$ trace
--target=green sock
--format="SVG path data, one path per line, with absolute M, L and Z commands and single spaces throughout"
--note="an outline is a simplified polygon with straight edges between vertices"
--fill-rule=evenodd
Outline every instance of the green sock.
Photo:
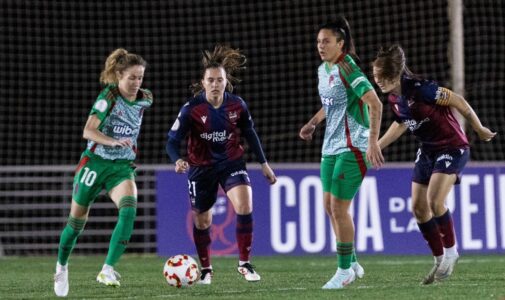
M 111 237 L 109 248 L 105 263 L 108 265 L 113 266 L 115 265 L 124 252 L 126 248 L 132 233 L 136 214 L 136 206 L 137 202 L 136 197 L 130 196 L 126 196 L 121 198 L 119 206 L 119 214 L 117 223 Z
M 337 242 L 337 255 L 338 267 L 342 269 L 349 269 L 351 265 L 351 262 L 353 254 L 353 242 L 344 243 L 342 242 Z
M 71 216 L 68 216 L 67 224 L 60 235 L 60 239 L 58 251 L 58 262 L 62 265 L 66 265 L 69 257 L 77 241 L 78 236 L 80 235 L 83 230 L 84 226 L 85 226 L 86 220 L 82 219 L 78 219 Z

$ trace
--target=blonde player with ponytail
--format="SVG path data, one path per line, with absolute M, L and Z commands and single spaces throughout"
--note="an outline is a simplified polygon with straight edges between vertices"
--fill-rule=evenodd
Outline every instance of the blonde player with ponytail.
M 54 282 L 54 293 L 61 298 L 67 296 L 69 290 L 68 275 L 68 259 L 87 221 L 90 207 L 104 187 L 118 209 L 118 220 L 111 237 L 109 249 L 104 265 L 97 277 L 97 282 L 110 286 L 119 286 L 120 275 L 113 269 L 124 252 L 132 233 L 137 205 L 137 189 L 135 181 L 135 166 L 133 162 L 137 153 L 137 141 L 140 130 L 144 110 L 152 105 L 153 97 L 149 90 L 141 88 L 147 63 L 141 56 L 128 52 L 124 49 L 117 49 L 108 56 L 99 81 L 104 85 L 91 110 L 83 131 L 83 137 L 88 141 L 75 172 L 70 213 L 67 224 L 61 233 Z

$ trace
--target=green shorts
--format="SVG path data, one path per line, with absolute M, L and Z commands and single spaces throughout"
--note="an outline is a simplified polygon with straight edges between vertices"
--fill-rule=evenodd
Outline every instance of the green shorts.
M 135 166 L 132 160 L 107 160 L 95 155 L 83 154 L 76 170 L 73 183 L 73 188 L 72 197 L 79 205 L 87 207 L 91 205 L 100 192 L 105 188 L 108 192 L 117 185 L 126 180 L 134 180 L 135 176 Z
M 329 192 L 338 199 L 351 201 L 357 192 L 362 182 L 367 170 L 370 166 L 370 164 L 366 159 L 365 153 L 359 152 L 345 152 L 335 155 L 323 155 L 321 162 L 321 171 L 320 175 L 324 192 Z

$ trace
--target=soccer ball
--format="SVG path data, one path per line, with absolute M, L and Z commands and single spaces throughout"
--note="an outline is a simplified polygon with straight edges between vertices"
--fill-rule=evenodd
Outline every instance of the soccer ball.
M 197 262 L 190 256 L 185 254 L 179 254 L 181 255 L 176 255 L 169 258 L 164 265 L 163 272 L 168 284 L 175 287 L 179 288 L 189 286 L 191 286 L 199 279 L 200 273 Z

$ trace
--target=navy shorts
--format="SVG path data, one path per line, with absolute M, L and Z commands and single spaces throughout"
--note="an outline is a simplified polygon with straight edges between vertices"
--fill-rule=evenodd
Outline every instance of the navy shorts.
M 192 209 L 200 213 L 206 212 L 215 204 L 219 185 L 220 185 L 226 193 L 232 188 L 238 185 L 250 185 L 250 180 L 247 171 L 245 162 L 242 159 L 218 164 L 217 165 L 200 167 L 191 167 L 188 173 L 188 182 L 189 196 Z
M 415 167 L 413 173 L 412 181 L 424 185 L 428 185 L 432 174 L 434 173 L 455 174 L 458 176 L 455 184 L 459 184 L 460 180 L 460 176 L 462 171 L 469 159 L 470 152 L 468 148 L 466 149 L 449 149 L 436 152 L 426 152 L 421 149 L 418 150 L 415 163 Z

